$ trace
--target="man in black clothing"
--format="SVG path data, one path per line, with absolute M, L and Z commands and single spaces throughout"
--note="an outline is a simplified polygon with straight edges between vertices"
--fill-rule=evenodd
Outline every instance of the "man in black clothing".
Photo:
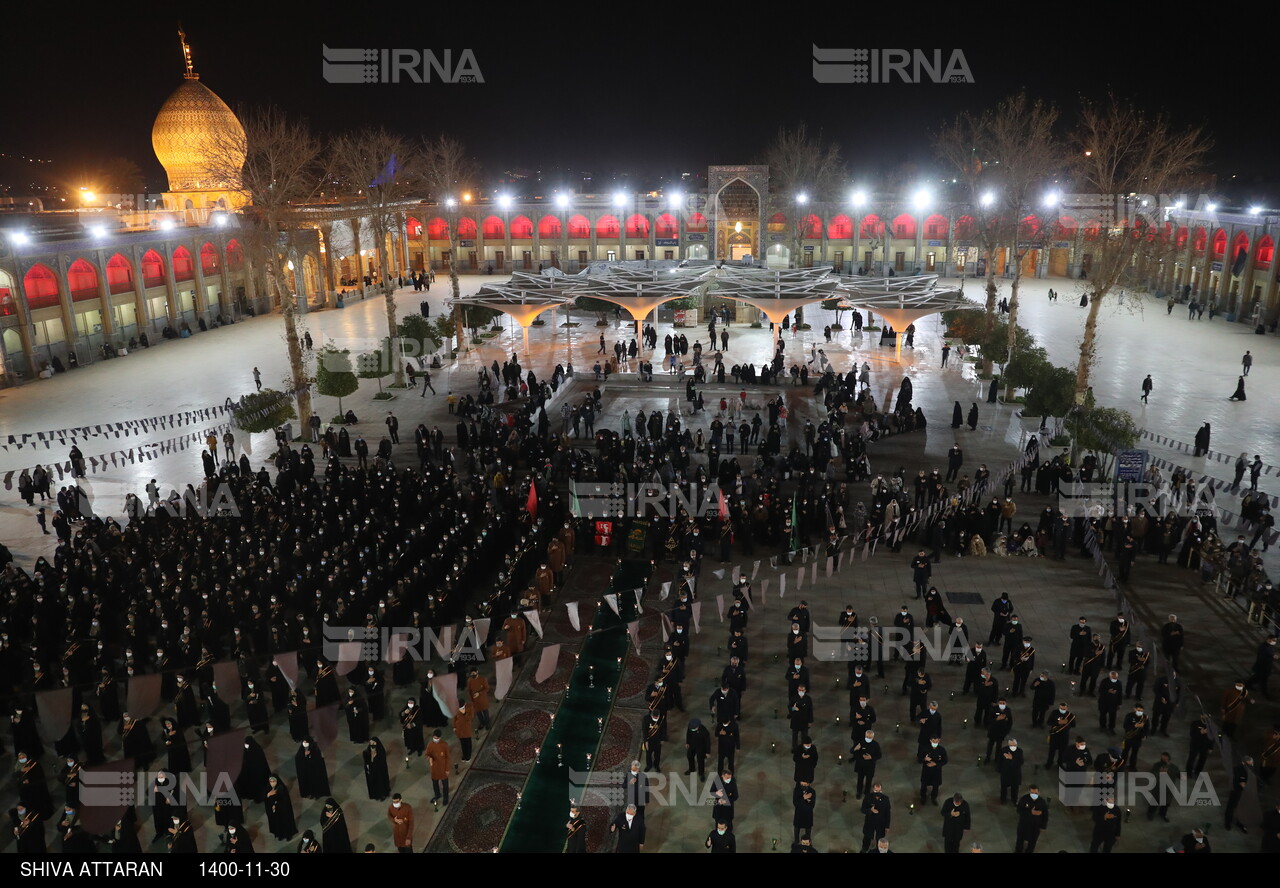
M 884 838 L 891 826 L 891 803 L 889 797 L 885 794 L 881 783 L 875 782 L 863 800 L 861 811 L 864 815 L 862 853 L 867 853 L 873 844 Z
M 1040 796 L 1038 786 L 1031 785 L 1028 794 L 1020 799 L 1017 806 L 1018 820 L 1015 853 L 1033 853 L 1041 831 L 1048 827 L 1049 810 L 1048 801 Z

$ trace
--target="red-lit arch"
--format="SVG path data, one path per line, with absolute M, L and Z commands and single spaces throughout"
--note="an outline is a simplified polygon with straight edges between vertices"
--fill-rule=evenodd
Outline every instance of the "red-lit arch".
M 1207 242 L 1207 230 L 1203 227 L 1198 227 L 1195 231 L 1193 239 L 1193 252 L 1202 253 L 1206 250 Z
M 1175 237 L 1175 247 L 1180 250 L 1185 248 L 1189 239 L 1189 231 L 1187 227 L 1183 226 L 1178 228 Z
M 1077 233 L 1078 229 L 1077 223 L 1073 216 L 1065 215 L 1060 215 L 1056 220 L 1054 224 L 1054 238 L 1058 240 L 1069 240 L 1074 239 Z
M 1269 270 L 1274 256 L 1274 242 L 1270 235 L 1263 234 L 1259 239 L 1256 247 L 1255 260 L 1255 268 L 1262 270 Z
M 881 218 L 876 214 L 867 214 L 863 219 L 860 228 L 860 237 L 865 238 L 879 238 L 883 236 L 884 230 L 884 224 Z
M 145 287 L 163 286 L 166 280 L 164 260 L 156 250 L 148 250 L 143 256 L 141 261 L 142 273 Z
M 853 229 L 853 221 L 846 215 L 842 214 L 838 214 L 832 218 L 828 224 L 828 238 L 832 240 L 848 240 L 852 239 Z
M 174 251 L 172 259 L 172 268 L 174 280 L 178 282 L 192 280 L 194 275 L 194 263 L 190 252 L 185 246 L 178 246 Z
M 217 249 L 211 242 L 207 242 L 201 246 L 200 256 L 201 266 L 203 273 L 208 274 L 214 274 L 218 273 L 220 267 L 219 254 Z
M 428 221 L 426 228 L 426 235 L 428 240 L 439 241 L 448 239 L 448 224 L 445 219 L 438 217 L 434 217 Z
M 73 302 L 83 301 L 98 298 L 98 276 L 96 268 L 82 257 L 72 263 L 67 272 L 67 285 Z
M 648 219 L 642 215 L 638 214 L 632 214 L 626 221 L 626 227 L 627 237 L 641 239 L 648 237 L 650 225 Z
M 706 218 L 699 212 L 694 212 L 689 217 L 686 223 L 686 232 L 707 232 L 709 223 Z
M 580 214 L 576 214 L 569 218 L 567 225 L 569 237 L 573 239 L 589 239 L 591 236 L 591 223 L 586 217 Z
M 661 213 L 655 221 L 655 237 L 664 239 L 677 238 L 679 235 L 679 225 L 677 220 L 671 213 Z
M 502 219 L 496 216 L 491 215 L 483 220 L 482 226 L 483 236 L 485 240 L 504 239 L 504 225 Z
M 621 228 L 618 220 L 613 215 L 604 215 L 597 220 L 595 228 L 597 237 L 615 238 L 619 237 Z
M 560 239 L 562 232 L 562 224 L 558 217 L 551 215 L 545 215 L 540 220 L 538 224 L 538 232 L 540 238 L 549 239 Z
M 1033 240 L 1039 235 L 1041 227 L 1041 221 L 1034 215 L 1027 215 L 1021 222 L 1019 226 L 1019 238 L 1022 240 Z
M 510 227 L 512 239 L 532 239 L 533 235 L 533 223 L 528 217 L 521 215 L 511 220 Z
M 811 213 L 805 216 L 801 221 L 801 237 L 805 239 L 820 239 L 822 234 L 822 219 L 815 214 Z
M 457 236 L 461 239 L 473 239 L 476 237 L 477 227 L 475 220 L 469 217 L 464 217 L 459 219 L 457 229 Z
M 894 238 L 905 239 L 915 238 L 917 229 L 916 219 L 909 214 L 903 213 L 894 219 L 892 225 L 892 234 Z
M 23 285 L 28 307 L 33 310 L 58 305 L 59 299 L 59 290 L 57 278 L 53 271 L 47 266 L 41 263 L 37 263 L 25 274 Z
M 1212 241 L 1212 257 L 1215 259 L 1221 259 L 1225 253 L 1227 242 L 1227 236 L 1224 229 L 1218 229 L 1213 236 Z
M 109 293 L 116 294 L 130 292 L 134 289 L 134 281 L 132 265 L 127 258 L 119 253 L 115 253 L 108 261 L 106 268 L 106 274 Z
M 945 238 L 949 227 L 948 221 L 946 217 L 940 214 L 933 214 L 925 219 L 925 236 L 929 238 Z
M 1232 242 L 1231 256 L 1236 257 L 1241 249 L 1248 251 L 1250 246 L 1250 240 L 1246 232 L 1242 231 L 1237 233 Z
M 954 227 L 954 239 L 962 241 L 969 241 L 976 237 L 977 233 L 977 228 L 975 219 L 970 215 L 963 215 L 956 219 Z
M 244 256 L 242 247 L 236 239 L 228 242 L 226 249 L 226 260 L 228 271 L 237 271 L 243 269 L 244 265 Z
M 421 222 L 413 216 L 406 217 L 406 235 L 409 240 L 416 240 L 421 237 L 423 227 Z

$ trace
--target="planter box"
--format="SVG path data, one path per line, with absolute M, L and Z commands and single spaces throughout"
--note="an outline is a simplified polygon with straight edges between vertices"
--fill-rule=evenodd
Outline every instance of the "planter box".
M 390 401 L 395 399 L 396 397 L 393 393 L 384 391 L 373 396 L 373 400 L 378 401 Z

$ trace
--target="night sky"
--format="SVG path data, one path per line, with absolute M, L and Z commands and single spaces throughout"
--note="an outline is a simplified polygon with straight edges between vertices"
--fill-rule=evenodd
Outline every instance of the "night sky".
M 685 171 L 703 172 L 708 164 L 758 161 L 777 128 L 805 122 L 839 144 L 856 178 L 870 184 L 905 163 L 925 174 L 934 163 L 928 135 L 961 110 L 976 111 L 1023 87 L 1070 110 L 1077 95 L 1104 97 L 1109 89 L 1208 130 L 1215 143 L 1211 169 L 1231 201 L 1280 206 L 1266 112 L 1244 85 L 1262 85 L 1264 97 L 1274 81 L 1261 56 L 1198 62 L 1179 72 L 1186 27 L 1172 24 L 1178 41 L 1161 39 L 1146 22 L 1135 40 L 1115 21 L 1098 38 L 1055 20 L 1001 19 L 919 34 L 898 16 L 893 27 L 874 27 L 861 7 L 848 27 L 826 20 L 825 6 L 787 7 L 789 24 L 766 22 L 756 10 L 722 22 L 708 21 L 699 6 L 654 7 L 654 18 L 608 20 L 599 12 L 551 12 L 568 7 L 531 3 L 526 17 L 503 5 L 440 13 L 445 4 L 412 4 L 389 16 L 372 15 L 383 6 L 196 5 L 180 13 L 200 78 L 230 105 L 274 103 L 307 118 L 322 134 L 379 124 L 413 137 L 446 132 L 463 140 L 493 179 L 510 169 L 592 171 L 603 190 L 613 177 L 640 190 Z M 149 144 L 154 114 L 183 77 L 175 8 L 137 4 L 64 15 L 56 6 L 25 3 L 23 12 L 5 14 L 14 35 L 5 69 L 6 116 L 21 123 L 0 134 L 0 179 L 5 185 L 38 179 L 74 187 L 96 159 L 119 155 L 138 163 L 154 191 L 163 187 L 163 175 Z M 329 84 L 320 76 L 322 46 L 473 50 L 484 84 Z M 830 48 L 963 49 L 974 84 L 819 84 L 813 79 L 811 46 Z M 13 155 L 49 159 L 52 165 L 22 165 Z

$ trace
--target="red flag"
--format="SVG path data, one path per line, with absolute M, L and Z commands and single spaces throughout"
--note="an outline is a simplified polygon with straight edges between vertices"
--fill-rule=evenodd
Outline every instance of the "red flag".
M 526 509 L 532 518 L 536 519 L 537 515 L 537 506 L 538 504 L 536 490 L 536 484 L 531 481 L 529 495 L 526 506 Z

